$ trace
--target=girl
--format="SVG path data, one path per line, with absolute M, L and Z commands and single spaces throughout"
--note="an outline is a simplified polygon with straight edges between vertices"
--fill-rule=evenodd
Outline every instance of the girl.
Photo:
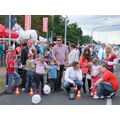
M 83 79 L 83 89 L 84 93 L 88 92 L 86 90 L 85 83 L 86 79 L 86 75 L 88 72 L 88 68 L 89 70 L 92 64 L 92 59 L 90 49 L 87 47 L 85 47 L 83 53 L 80 57 L 79 62 L 81 69 L 82 67 Z M 88 83 L 89 91 L 90 93 L 91 82 L 90 78 L 89 80 L 88 78 Z
M 107 64 L 108 70 L 111 70 L 109 71 L 114 72 L 114 65 L 116 65 L 118 63 L 117 58 L 117 56 L 113 53 L 112 48 L 109 44 L 107 47 L 106 45 L 106 56 L 105 61 L 102 62 L 105 62 Z
M 45 69 L 49 68 L 48 67 L 47 63 L 45 61 L 43 56 L 37 56 L 37 59 L 33 60 L 32 59 L 32 63 L 36 65 L 36 70 L 35 74 L 36 72 L 35 77 L 36 87 L 37 95 L 39 92 L 39 85 L 41 81 L 41 92 L 42 96 L 44 93 L 43 89 L 44 85 L 44 79 Z
M 91 71 L 91 77 L 92 75 L 91 80 L 91 86 L 93 86 L 94 82 L 95 84 L 97 80 L 100 79 L 100 75 L 99 77 L 100 73 L 100 69 L 99 60 L 96 58 L 93 59 L 93 64 L 91 68 L 92 68 Z M 94 94 L 95 89 L 91 89 L 91 96 L 95 95 Z

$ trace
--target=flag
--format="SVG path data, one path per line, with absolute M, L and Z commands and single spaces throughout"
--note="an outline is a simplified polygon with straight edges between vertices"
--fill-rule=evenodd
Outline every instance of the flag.
M 46 17 L 44 18 L 43 19 L 43 32 L 47 32 L 48 30 L 47 31 L 48 27 L 48 18 Z
M 30 30 L 31 28 L 31 15 L 25 15 L 25 30 Z

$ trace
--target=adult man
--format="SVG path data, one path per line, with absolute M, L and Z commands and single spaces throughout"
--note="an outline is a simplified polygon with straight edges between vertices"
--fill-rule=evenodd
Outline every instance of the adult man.
M 79 60 L 79 55 L 76 49 L 76 48 L 75 44 L 71 43 L 70 46 L 69 60 L 69 65 L 72 66 L 72 64 L 74 61 L 78 62 Z
M 78 62 L 73 62 L 72 67 L 69 67 L 66 71 L 65 75 L 65 79 L 64 86 L 67 92 L 69 93 L 70 91 L 70 87 L 73 87 L 71 86 L 76 87 L 77 85 L 77 89 L 80 90 L 83 85 L 82 78 L 82 71 L 81 70 Z
M 33 41 L 32 40 L 28 40 L 27 42 L 27 46 L 22 49 L 21 55 L 21 59 L 22 67 L 24 72 L 22 73 L 24 73 L 23 76 L 22 83 L 21 88 L 22 86 L 22 91 L 25 91 L 26 75 L 26 67 L 25 69 L 26 62 L 28 58 L 28 53 L 34 53 L 34 50 L 32 49 Z
M 77 48 L 79 51 L 79 57 L 80 57 L 82 53 L 82 49 L 79 43 L 77 46 Z
M 102 61 L 105 60 L 106 52 L 105 48 L 105 44 L 102 44 L 102 48 L 99 49 L 98 55 L 99 63 L 102 64 Z
M 67 47 L 63 44 L 62 43 L 62 36 L 57 36 L 57 43 L 53 48 L 52 53 L 52 57 L 56 62 L 59 67 L 60 65 L 60 70 L 58 72 L 57 87 L 56 93 L 57 92 L 58 92 L 62 91 L 61 86 L 61 81 L 64 69 L 65 58 L 66 60 L 66 67 L 68 67 L 69 66 L 68 53 Z
M 111 71 L 107 70 L 107 65 L 106 64 L 102 64 L 100 68 L 100 70 L 103 74 L 102 78 L 100 78 L 96 83 L 95 82 L 91 88 L 92 89 L 97 87 L 97 93 L 98 97 L 96 98 L 104 98 L 104 96 L 106 96 L 111 97 L 115 95 L 115 91 L 116 93 L 119 87 L 119 82 L 117 78 Z
M 98 43 L 95 47 L 95 51 L 97 56 L 98 56 L 99 49 L 102 47 L 101 44 L 101 42 L 99 40 Z

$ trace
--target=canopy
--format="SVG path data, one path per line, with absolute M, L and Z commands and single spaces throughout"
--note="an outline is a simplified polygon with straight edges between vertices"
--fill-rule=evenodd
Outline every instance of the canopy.
M 9 38 L 9 29 L 5 29 L 5 28 L 1 23 L 0 26 L 0 38 Z M 11 30 L 11 38 L 18 38 L 19 36 L 19 34 L 18 33 Z

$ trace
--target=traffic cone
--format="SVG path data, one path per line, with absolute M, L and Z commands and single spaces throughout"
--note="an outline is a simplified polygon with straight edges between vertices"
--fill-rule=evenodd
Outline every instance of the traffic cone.
M 15 94 L 18 95 L 20 94 L 19 91 L 18 87 L 17 86 Z
M 80 89 L 79 91 L 78 89 L 78 93 L 76 97 L 77 98 L 81 99 Z
M 96 91 L 95 89 L 93 98 L 96 99 L 98 98 L 97 93 L 97 89 Z
M 28 95 L 33 96 L 33 89 L 31 87 L 30 92 L 30 94 Z

